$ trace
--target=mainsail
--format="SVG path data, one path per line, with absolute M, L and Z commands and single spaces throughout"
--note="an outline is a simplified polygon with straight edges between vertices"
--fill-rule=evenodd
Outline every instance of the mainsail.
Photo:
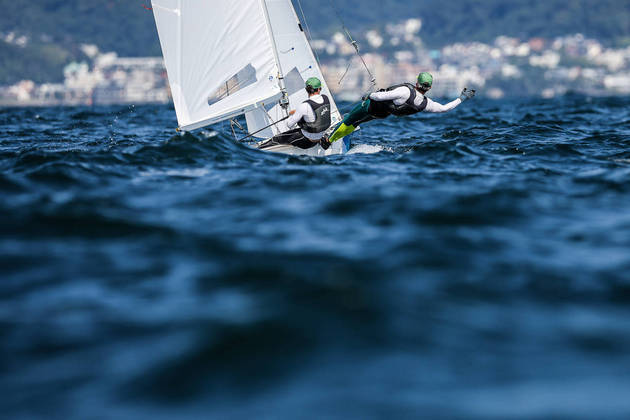
M 279 120 L 288 114 L 287 104 L 294 108 L 308 97 L 303 85 L 310 76 L 324 80 L 299 20 L 290 0 L 236 0 L 224 1 L 196 0 L 151 0 L 180 130 L 193 130 L 244 114 L 249 131 L 254 132 Z M 282 122 L 257 134 L 260 137 L 268 137 L 288 129 Z M 333 124 L 340 121 L 340 114 L 325 83 L 322 91 L 331 99 Z

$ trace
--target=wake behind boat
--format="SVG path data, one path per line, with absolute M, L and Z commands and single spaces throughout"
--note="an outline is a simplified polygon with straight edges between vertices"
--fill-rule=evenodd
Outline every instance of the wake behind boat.
M 190 131 L 231 119 L 233 132 L 236 139 L 235 127 L 242 128 L 245 136 L 268 140 L 252 142 L 252 146 L 268 151 L 292 154 L 322 156 L 347 152 L 349 142 L 339 142 L 326 150 L 318 145 L 305 149 L 285 144 L 271 144 L 268 139 L 290 130 L 287 121 L 290 109 L 309 99 L 304 85 L 310 77 L 322 80 L 321 93 L 329 99 L 331 126 L 337 125 L 342 119 L 311 49 L 301 23 L 290 0 L 233 0 L 229 2 L 202 2 L 187 0 L 151 0 L 180 131 Z M 244 115 L 246 130 L 234 119 Z

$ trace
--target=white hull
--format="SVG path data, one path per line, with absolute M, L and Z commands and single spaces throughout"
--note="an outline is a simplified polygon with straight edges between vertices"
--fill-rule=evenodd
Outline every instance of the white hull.
M 320 156 L 320 157 L 333 155 L 344 154 L 349 150 L 350 146 L 349 140 L 345 139 L 334 142 L 326 151 L 319 145 L 312 147 L 308 149 L 304 149 L 289 145 L 283 145 L 281 144 L 268 147 L 258 150 L 262 150 L 277 153 L 281 153 L 291 155 Z M 267 140 L 253 144 L 256 148 L 267 141 Z

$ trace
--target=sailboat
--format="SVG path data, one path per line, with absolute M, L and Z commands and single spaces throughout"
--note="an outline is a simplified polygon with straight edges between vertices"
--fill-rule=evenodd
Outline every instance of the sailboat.
M 238 127 L 243 127 L 234 119 L 244 115 L 248 134 L 252 134 L 262 141 L 289 130 L 284 119 L 289 111 L 308 98 L 304 82 L 312 76 L 322 80 L 322 93 L 330 98 L 332 127 L 341 121 L 341 115 L 327 86 L 291 0 L 152 0 L 153 10 L 180 131 L 192 131 L 228 120 Z M 318 145 L 309 149 L 301 149 L 288 145 L 279 145 L 265 150 L 291 154 L 325 155 L 345 153 L 350 145 L 338 140 L 326 151 Z

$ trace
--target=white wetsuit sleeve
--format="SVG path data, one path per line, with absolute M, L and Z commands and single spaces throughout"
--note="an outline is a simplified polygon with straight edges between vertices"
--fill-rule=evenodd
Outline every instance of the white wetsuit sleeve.
M 293 129 L 303 118 L 309 114 L 309 111 L 313 112 L 310 106 L 306 103 L 301 103 L 297 108 L 295 113 L 287 119 L 287 124 L 288 128 Z
M 406 87 L 402 86 L 390 91 L 378 92 L 374 92 L 369 95 L 370 99 L 378 102 L 382 101 L 386 101 L 393 100 L 395 105 L 400 105 L 404 103 L 409 99 L 410 95 L 410 90 Z
M 444 105 L 436 102 L 428 98 L 427 99 L 427 104 L 424 112 L 435 113 L 442 113 L 447 112 L 457 107 L 462 101 L 458 98 Z

